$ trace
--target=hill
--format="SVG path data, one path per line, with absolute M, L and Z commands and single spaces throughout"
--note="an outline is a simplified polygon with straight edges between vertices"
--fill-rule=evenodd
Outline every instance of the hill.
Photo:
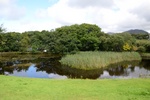
M 137 29 L 131 29 L 133 30 L 124 31 L 129 33 L 132 34 L 149 34 L 149 33 L 143 30 Z
M 133 36 L 138 39 L 149 39 L 149 33 L 143 30 L 137 29 L 131 29 L 133 30 L 129 30 L 122 33 L 129 33 Z

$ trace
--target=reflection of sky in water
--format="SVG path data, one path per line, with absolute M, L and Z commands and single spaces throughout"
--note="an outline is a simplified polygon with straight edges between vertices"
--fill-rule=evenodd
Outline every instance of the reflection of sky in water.
M 36 69 L 35 64 L 32 64 L 27 71 L 22 70 L 22 71 L 19 72 L 15 70 L 12 75 L 11 73 L 10 75 L 14 76 L 27 77 L 40 78 L 54 78 L 57 79 L 55 78 L 63 79 L 68 78 L 66 76 L 62 76 L 57 74 L 51 73 L 52 74 L 48 74 L 44 71 L 38 71 L 37 73 Z
M 143 67 L 142 66 L 142 65 L 133 66 L 131 65 L 126 66 L 122 65 L 118 65 L 106 68 L 103 72 L 101 71 L 97 73 L 98 72 L 88 71 L 74 71 L 74 69 L 68 69 L 61 67 L 56 66 L 51 62 L 44 62 L 36 64 L 34 63 L 29 63 L 29 65 L 24 66 L 26 67 L 20 66 L 18 68 L 17 64 L 12 66 L 14 66 L 14 67 L 9 69 L 7 66 L 6 69 L 4 67 L 0 68 L 0 74 L 2 74 L 14 76 L 26 77 L 39 78 L 59 79 L 65 79 L 70 77 L 71 78 L 82 78 L 79 76 L 86 76 L 83 78 L 91 78 L 95 79 L 97 78 L 101 79 L 106 78 L 126 78 L 124 79 L 132 78 L 145 77 L 145 76 L 150 78 L 150 68 L 149 63 L 144 63 L 147 65 Z M 23 63 L 23 64 L 27 64 L 25 63 Z M 27 63 L 28 64 L 28 61 Z
M 68 76 L 63 76 L 65 75 L 61 76 L 57 74 L 52 73 L 48 75 L 49 77 L 49 78 L 62 79 L 66 79 L 67 77 Z
M 129 68 L 124 69 L 126 73 L 124 73 L 120 75 L 112 75 L 112 77 L 109 73 L 109 71 L 104 70 L 103 73 L 99 78 L 138 78 L 141 74 L 141 78 L 143 76 L 144 77 L 145 76 L 149 76 L 150 74 L 150 70 L 146 70 L 145 68 L 141 68 L 137 66 L 134 67 L 134 71 L 131 71 L 130 67 L 127 67 Z

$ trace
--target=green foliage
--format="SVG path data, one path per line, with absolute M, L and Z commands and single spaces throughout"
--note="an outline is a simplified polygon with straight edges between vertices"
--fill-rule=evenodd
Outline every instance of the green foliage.
M 101 42 L 99 46 L 99 49 L 103 51 L 126 51 L 125 48 L 123 48 L 126 43 L 127 43 L 129 47 L 133 47 L 131 46 L 135 45 L 135 40 L 136 42 L 135 38 L 134 38 L 128 33 L 117 33 L 119 34 L 105 35 L 101 36 L 100 39 Z
M 1 51 L 6 51 L 4 52 L 11 51 L 19 51 L 20 43 L 19 45 L 20 38 L 20 34 L 19 33 L 9 32 L 10 33 L 1 34 L 1 47 L 0 45 Z
M 78 51 L 77 44 L 78 46 L 78 39 L 77 39 L 75 34 L 68 34 L 64 32 L 64 33 L 57 31 L 55 32 L 53 32 L 47 36 L 50 37 L 47 41 L 46 39 L 48 46 L 48 50 L 53 53 L 63 54 L 70 53 Z
M 142 45 L 142 49 L 144 46 L 145 50 L 142 52 L 147 51 L 145 52 L 150 52 L 150 40 L 137 40 L 136 42 L 139 49 L 140 46 L 140 49 Z
M 21 37 L 20 46 L 20 51 L 22 52 L 26 52 L 27 50 L 30 46 L 30 39 L 27 33 L 22 33 Z
M 147 33 L 139 33 L 137 34 L 133 34 L 131 35 L 137 39 L 141 40 L 144 39 L 148 40 L 149 38 L 149 34 Z
M 0 27 L 0 33 L 4 33 L 6 30 L 7 29 L 3 28 L 3 24 L 1 24 Z
M 131 34 L 134 38 L 141 40 L 144 39 L 148 40 L 149 38 L 149 33 L 143 30 L 135 29 L 133 30 L 126 31 L 126 32 Z
M 137 51 L 140 52 L 145 52 L 146 50 L 147 49 L 143 46 L 139 46 Z
M 62 54 L 75 53 L 79 51 L 120 51 L 118 52 L 127 51 L 131 50 L 129 51 L 135 50 L 136 45 L 136 41 L 135 38 L 128 33 L 123 33 L 113 34 L 111 35 L 103 33 L 100 28 L 97 25 L 84 23 L 79 25 L 77 24 L 72 25 L 68 26 L 64 26 L 59 28 L 54 29 L 56 30 L 46 31 L 44 30 L 40 32 L 41 31 L 30 31 L 21 33 L 13 32 L 8 32 L 4 34 L 0 34 L 0 52 L 8 52 L 13 51 L 18 52 L 16 51 L 25 52 L 43 52 L 41 51 L 46 50 L 49 52 L 57 54 Z M 150 47 L 149 43 L 144 43 L 144 48 L 145 46 L 147 52 L 150 51 Z M 137 42 L 138 46 L 137 47 L 142 46 L 143 42 Z
M 82 48 L 80 48 L 80 50 L 85 51 L 91 51 L 98 50 L 99 41 L 98 37 L 96 37 L 92 36 L 92 32 L 91 34 L 87 34 L 85 35 L 81 38 Z
M 50 35 L 49 33 L 49 37 L 51 37 L 51 39 L 49 39 L 47 43 L 48 43 L 49 46 L 48 47 L 49 51 L 53 53 L 58 53 L 62 54 L 71 53 L 75 53 L 75 52 L 80 50 L 81 51 L 91 51 L 98 50 L 99 40 L 99 36 L 102 36 L 100 35 L 104 33 L 102 33 L 100 28 L 99 27 L 95 25 L 87 24 L 83 23 L 85 24 L 77 25 L 77 24 L 69 26 L 65 26 L 58 28 L 53 32 Z

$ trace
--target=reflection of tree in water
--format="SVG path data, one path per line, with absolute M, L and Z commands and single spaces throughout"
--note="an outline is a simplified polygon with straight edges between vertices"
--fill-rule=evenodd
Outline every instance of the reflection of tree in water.
M 52 73 L 58 74 L 61 75 L 65 75 L 69 78 L 82 78 L 86 79 L 84 78 L 97 79 L 100 75 L 101 74 L 104 72 L 101 70 L 96 70 L 98 69 L 94 70 L 83 70 L 71 68 L 67 66 L 62 66 L 60 62 L 58 60 L 52 59 L 49 61 L 39 62 L 41 63 L 36 64 L 37 70 L 38 71 L 44 71 L 49 74 Z
M 77 69 L 62 65 L 61 64 L 58 60 L 61 58 L 59 57 L 55 58 L 41 57 L 40 58 L 34 59 L 29 59 L 31 60 L 26 59 L 10 61 L 6 61 L 0 62 L 0 74 L 5 74 L 6 71 L 9 74 L 13 74 L 14 71 L 21 72 L 22 70 L 26 71 L 28 70 L 30 65 L 33 64 L 35 64 L 36 70 L 38 72 L 42 71 L 48 73 L 46 74 L 50 74 L 53 73 L 61 75 L 65 75 L 69 78 L 84 78 L 96 79 L 100 77 L 103 73 L 103 69 L 87 70 L 83 70 Z M 132 63 L 130 62 L 123 62 L 115 64 L 112 65 L 105 69 L 106 70 L 109 72 L 110 76 L 114 76 L 112 75 L 118 76 L 122 75 L 123 76 L 127 76 L 129 74 L 129 70 L 130 72 L 134 72 L 135 66 L 139 65 L 137 61 L 136 61 L 131 64 Z M 149 61 L 145 61 L 141 63 L 140 64 L 141 68 L 142 66 L 146 69 L 150 70 L 150 65 Z M 130 63 L 131 65 L 132 66 L 128 66 Z
M 0 62 L 0 73 L 1 75 L 5 75 L 6 72 L 10 74 L 13 73 L 13 69 L 12 69 L 8 68 L 10 69 L 5 68 L 6 63 L 7 64 L 12 65 L 11 63 L 4 62 Z
M 58 61 L 55 59 L 43 59 L 41 60 L 37 63 L 36 64 L 37 70 L 36 68 L 37 73 L 39 71 L 44 71 L 49 74 L 52 73 L 56 73 L 56 69 L 57 71 L 56 67 L 53 66 L 57 66 L 58 62 L 57 64 Z
M 122 75 L 127 76 L 128 74 L 128 73 L 127 69 L 122 66 L 119 66 L 115 68 L 110 68 L 106 70 L 108 71 L 110 76 L 115 76 L 113 75 L 118 76 Z
M 29 64 L 25 64 L 27 63 L 27 61 L 23 62 L 25 61 L 20 61 L 16 60 L 14 61 L 10 61 L 0 62 L 1 66 L 0 67 L 0 74 L 4 74 L 2 75 L 9 74 L 13 74 L 14 71 L 21 72 L 22 70 L 27 71 L 29 67 Z
M 140 63 L 140 67 L 144 67 L 145 69 L 150 70 L 150 60 L 144 60 Z
M 132 73 L 133 72 L 135 71 L 135 67 L 133 66 L 130 67 Z
M 2 66 L 1 65 L 1 61 L 0 64 L 0 75 L 4 75 L 4 70 Z
M 63 74 L 68 76 L 70 78 L 80 78 L 87 79 L 85 78 L 94 79 L 100 78 L 99 77 L 102 73 L 103 75 L 103 70 L 102 69 L 88 70 L 83 70 L 79 69 L 71 68 L 67 66 L 61 66 L 59 73 L 60 72 L 59 74 L 63 75 Z
M 137 62 L 122 62 L 115 64 L 110 65 L 108 68 L 109 69 L 106 69 L 109 73 L 110 76 L 122 76 L 120 75 L 124 76 L 128 76 L 131 70 L 131 72 L 134 72 L 135 70 L 135 66 L 139 64 L 139 62 L 135 61 Z

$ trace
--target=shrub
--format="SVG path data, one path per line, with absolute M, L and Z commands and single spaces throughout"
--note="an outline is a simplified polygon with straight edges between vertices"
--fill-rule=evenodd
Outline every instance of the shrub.
M 146 50 L 147 49 L 143 46 L 139 46 L 137 51 L 140 52 L 145 52 Z
M 145 48 L 145 52 L 150 52 L 150 40 L 138 40 L 136 41 L 138 48 L 142 48 L 139 46 L 143 46 Z

